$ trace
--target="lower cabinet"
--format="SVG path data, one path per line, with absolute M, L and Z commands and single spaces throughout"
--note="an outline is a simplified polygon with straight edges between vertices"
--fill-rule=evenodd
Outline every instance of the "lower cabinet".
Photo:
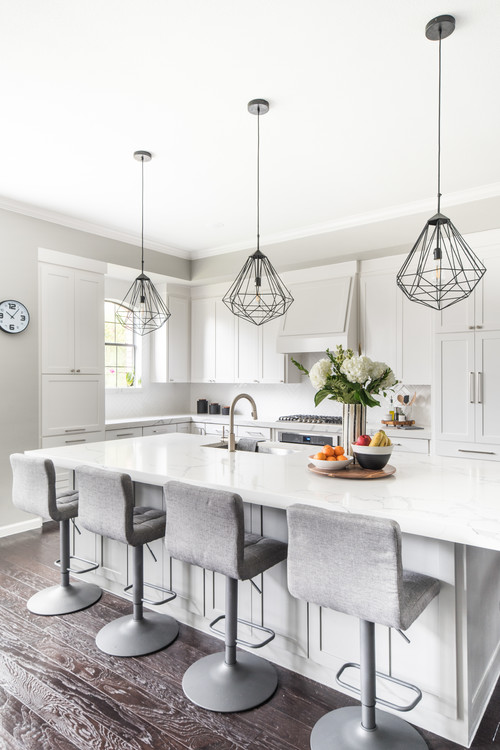
M 177 426 L 174 424 L 164 424 L 166 425 L 161 425 L 147 426 L 142 428 L 142 432 L 143 436 L 148 436 L 160 434 L 173 433 L 177 431 Z

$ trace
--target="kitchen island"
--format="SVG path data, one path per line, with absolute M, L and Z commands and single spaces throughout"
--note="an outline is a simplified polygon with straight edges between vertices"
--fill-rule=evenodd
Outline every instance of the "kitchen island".
M 398 633 L 380 626 L 377 635 L 377 665 L 380 670 L 419 685 L 425 697 L 408 718 L 414 723 L 466 746 L 470 743 L 500 672 L 500 498 L 500 466 L 496 462 L 474 461 L 401 453 L 391 457 L 397 473 L 381 480 L 350 480 L 316 475 L 307 470 L 307 448 L 281 455 L 235 452 L 209 447 L 209 436 L 168 434 L 47 449 L 32 452 L 52 459 L 58 467 L 72 469 L 84 463 L 129 473 L 136 484 L 136 504 L 162 506 L 162 485 L 170 479 L 239 492 L 245 503 L 245 519 L 248 530 L 286 540 L 286 507 L 295 502 L 396 519 L 403 530 L 403 557 L 405 566 L 441 579 L 441 593 L 407 632 L 412 643 L 407 644 Z M 353 618 L 298 601 L 287 593 L 285 562 L 266 572 L 258 582 L 260 594 L 247 582 L 240 584 L 240 616 L 274 628 L 278 637 L 261 652 L 269 659 L 334 687 L 334 674 L 344 661 L 358 661 L 358 630 Z M 146 561 L 146 580 L 173 586 L 179 597 L 164 609 L 183 621 L 206 631 L 208 622 L 222 611 L 224 589 L 219 576 L 171 559 L 160 541 L 153 549 L 159 562 Z M 118 594 L 128 581 L 128 554 L 123 545 L 85 532 L 74 536 L 75 551 L 88 557 L 95 555 L 103 567 L 87 577 Z

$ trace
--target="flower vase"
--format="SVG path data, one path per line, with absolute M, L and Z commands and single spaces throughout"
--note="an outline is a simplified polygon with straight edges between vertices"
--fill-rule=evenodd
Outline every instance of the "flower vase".
M 342 421 L 342 445 L 347 455 L 352 455 L 352 445 L 357 439 L 361 435 L 366 433 L 366 407 L 358 403 L 352 404 L 343 404 Z

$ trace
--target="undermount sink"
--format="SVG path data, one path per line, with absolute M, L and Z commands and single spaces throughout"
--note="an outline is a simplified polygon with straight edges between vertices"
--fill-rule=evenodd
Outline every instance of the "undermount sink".
M 286 455 L 298 452 L 295 450 L 277 445 L 271 442 L 262 441 L 257 444 L 257 452 L 275 455 Z M 227 442 L 218 442 L 216 443 L 206 444 L 201 447 L 210 447 L 228 450 L 228 446 Z M 245 451 L 249 453 L 254 451 Z M 236 443 L 236 449 L 238 449 Z

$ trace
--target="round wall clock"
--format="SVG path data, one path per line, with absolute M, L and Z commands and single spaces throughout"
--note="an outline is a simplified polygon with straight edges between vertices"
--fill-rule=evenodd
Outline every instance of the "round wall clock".
M 12 334 L 20 333 L 26 329 L 29 323 L 30 319 L 29 313 L 26 307 L 21 303 L 15 300 L 5 300 L 0 302 L 0 330 Z

